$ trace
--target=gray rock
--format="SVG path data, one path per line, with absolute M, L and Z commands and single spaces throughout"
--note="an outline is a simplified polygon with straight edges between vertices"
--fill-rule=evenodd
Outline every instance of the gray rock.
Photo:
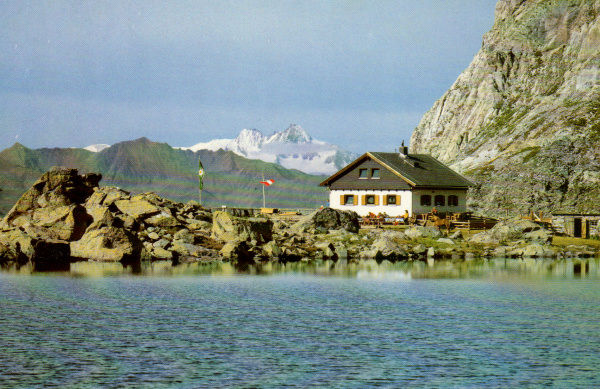
M 153 258 L 161 260 L 173 260 L 174 256 L 173 252 L 164 249 L 159 247 L 156 247 L 152 249 L 151 254 Z
M 337 257 L 343 259 L 348 258 L 348 250 L 345 246 L 341 245 L 335 245 L 335 250 L 334 250 Z
M 454 232 L 449 238 L 453 240 L 460 240 L 464 239 L 463 236 L 462 232 L 459 230 L 458 230 Z
M 278 257 L 282 252 L 282 251 L 278 244 L 274 241 L 271 241 L 262 246 L 263 252 L 266 256 L 271 257 Z
M 404 231 L 405 235 L 412 239 L 422 238 L 434 238 L 432 239 L 441 238 L 442 234 L 436 227 L 432 227 L 412 226 Z
M 536 242 L 548 243 L 552 241 L 552 234 L 548 231 L 544 229 L 539 225 L 529 220 L 515 219 L 510 219 L 498 223 L 490 230 L 473 235 L 469 240 L 470 242 L 488 244 L 499 244 L 518 241 L 529 242 L 535 241 Z
M 187 243 L 179 242 L 173 242 L 170 248 L 170 251 L 175 252 L 181 256 L 190 257 L 195 257 L 197 258 L 203 256 L 207 251 L 207 249 L 201 246 L 196 245 Z
M 427 253 L 428 249 L 425 245 L 421 244 L 418 244 L 412 248 L 412 252 L 416 255 L 420 256 L 428 254 Z
M 239 262 L 246 263 L 250 262 L 254 262 L 253 257 L 250 253 L 247 243 L 244 241 L 231 241 L 226 243 L 220 251 L 220 255 L 226 258 L 235 259 Z
M 372 247 L 375 252 L 376 250 L 376 255 L 380 257 L 398 259 L 405 258 L 408 256 L 405 250 L 398 244 L 393 241 L 387 237 L 383 236 L 374 241 Z
M 335 246 L 331 243 L 324 242 L 324 243 L 317 244 L 315 247 L 319 248 L 323 253 L 323 257 L 328 258 L 330 258 L 336 256 L 335 250 Z
M 359 231 L 358 213 L 351 211 L 343 211 L 330 208 L 324 208 L 313 213 L 303 218 L 291 227 L 294 231 L 306 232 L 312 228 L 321 231 L 322 233 L 326 233 L 330 230 L 335 230 L 344 229 L 349 232 L 356 233 Z
M 161 238 L 160 237 L 157 232 L 151 232 L 147 234 L 148 238 L 154 241 L 155 241 Z M 154 228 L 153 229 L 154 231 Z
M 440 238 L 436 241 L 439 243 L 441 243 L 451 245 L 455 245 L 455 243 L 452 239 L 444 238 Z
M 165 249 L 172 243 L 168 239 L 162 238 L 152 244 L 152 247 L 157 248 L 157 247 Z
M 181 229 L 173 235 L 173 240 L 185 243 L 193 244 L 195 239 L 194 235 L 187 229 Z
M 404 232 L 395 230 L 382 230 L 380 234 L 381 237 L 385 237 L 389 239 L 405 240 L 409 238 L 408 237 Z
M 139 199 L 133 198 L 135 199 L 119 200 L 115 201 L 115 204 L 118 209 L 125 214 L 132 216 L 135 219 L 139 219 L 158 214 L 160 213 L 160 209 L 156 206 L 152 204 L 145 200 Z
M 272 240 L 273 232 L 273 221 L 262 218 L 244 218 L 236 217 L 222 211 L 213 212 L 213 217 L 212 236 L 216 239 L 223 241 L 239 240 L 246 241 L 256 240 L 259 244 L 263 244 Z
M 554 252 L 546 246 L 538 243 L 533 244 L 529 245 L 523 250 L 523 257 L 551 257 L 556 256 Z
M 141 241 L 131 232 L 121 228 L 113 227 L 103 227 L 103 228 L 86 232 L 80 240 L 70 243 L 71 255 L 76 258 L 89 259 L 104 261 L 113 261 L 132 262 L 139 261 L 142 247 Z

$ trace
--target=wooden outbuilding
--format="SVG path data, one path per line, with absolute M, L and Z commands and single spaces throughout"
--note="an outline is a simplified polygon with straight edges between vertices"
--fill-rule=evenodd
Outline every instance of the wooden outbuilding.
M 598 229 L 598 224 L 600 220 L 600 214 L 552 214 L 552 226 L 559 232 L 572 237 L 583 238 L 588 238 L 595 235 L 600 235 L 600 231 Z

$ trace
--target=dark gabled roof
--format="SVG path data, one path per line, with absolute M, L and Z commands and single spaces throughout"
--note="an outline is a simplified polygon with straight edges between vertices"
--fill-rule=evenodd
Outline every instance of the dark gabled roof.
M 410 154 L 404 156 L 398 153 L 372 152 L 367 152 L 345 167 L 321 183 L 320 186 L 327 186 L 348 171 L 368 157 L 374 160 L 394 173 L 413 187 L 438 188 L 466 188 L 476 186 L 471 182 L 433 157 L 425 154 Z

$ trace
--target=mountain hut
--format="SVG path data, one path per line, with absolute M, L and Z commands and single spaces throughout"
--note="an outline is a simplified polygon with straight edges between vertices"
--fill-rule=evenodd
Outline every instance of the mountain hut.
M 330 189 L 329 199 L 330 207 L 343 210 L 352 210 L 365 217 L 370 213 L 385 213 L 390 216 L 403 216 L 407 211 L 409 215 L 427 213 L 431 212 L 433 208 L 440 212 L 466 212 L 467 189 L 474 184 L 430 155 L 422 154 L 408 154 L 408 148 L 403 146 L 399 153 L 367 152 L 319 184 Z

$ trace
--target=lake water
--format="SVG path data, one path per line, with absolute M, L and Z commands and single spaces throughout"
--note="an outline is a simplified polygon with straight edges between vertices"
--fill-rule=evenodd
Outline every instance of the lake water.
M 30 273 L 30 269 L 0 273 L 0 386 L 5 387 L 109 387 L 241 388 L 264 387 L 325 387 L 329 388 L 400 387 L 600 387 L 600 268 L 598 261 L 491 260 L 466 263 L 398 263 L 378 262 L 270 265 L 237 269 L 228 264 L 170 266 L 162 262 L 138 269 L 124 269 L 118 264 L 79 263 L 66 273 Z

